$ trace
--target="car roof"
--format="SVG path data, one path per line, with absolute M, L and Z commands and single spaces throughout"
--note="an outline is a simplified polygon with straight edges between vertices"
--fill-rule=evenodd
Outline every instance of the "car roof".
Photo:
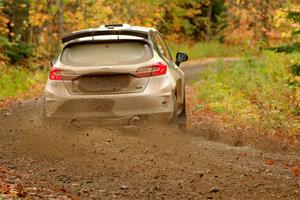
M 73 32 L 63 37 L 62 38 L 62 43 L 64 43 L 77 39 L 85 37 L 89 37 L 92 36 L 90 40 L 93 40 L 93 36 L 110 35 L 127 35 L 139 37 L 146 39 L 148 39 L 151 32 L 156 31 L 156 29 L 152 28 L 145 27 L 139 26 L 132 26 L 128 24 L 110 24 L 106 25 L 102 25 L 98 28 L 95 28 L 85 29 Z

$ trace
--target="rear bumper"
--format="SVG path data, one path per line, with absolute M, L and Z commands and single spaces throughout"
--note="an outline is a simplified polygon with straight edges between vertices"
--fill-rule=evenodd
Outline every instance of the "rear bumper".
M 47 83 L 45 90 L 45 113 L 47 117 L 79 118 L 117 118 L 148 115 L 159 116 L 159 118 L 170 119 L 173 113 L 173 104 L 172 89 L 171 84 L 165 80 L 160 82 L 160 84 L 151 84 L 151 80 L 143 92 L 139 93 L 118 94 L 108 95 L 70 95 L 63 86 L 61 89 L 66 91 L 61 91 L 57 94 L 51 90 L 53 86 L 53 83 Z

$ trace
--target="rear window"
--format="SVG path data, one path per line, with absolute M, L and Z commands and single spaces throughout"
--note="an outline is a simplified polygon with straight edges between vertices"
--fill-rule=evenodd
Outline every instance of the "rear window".
M 104 42 L 96 42 L 78 43 L 67 45 L 64 49 L 61 56 L 61 62 L 67 65 L 78 66 L 90 66 L 107 65 L 130 64 L 135 64 L 147 61 L 152 58 L 152 53 L 150 48 L 148 44 L 144 42 L 140 41 L 108 41 Z

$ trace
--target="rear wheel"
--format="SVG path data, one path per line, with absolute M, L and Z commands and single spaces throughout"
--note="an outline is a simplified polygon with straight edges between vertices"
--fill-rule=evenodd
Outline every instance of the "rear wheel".
M 178 128 L 184 130 L 186 127 L 186 121 L 187 123 L 186 114 L 186 104 L 184 99 L 184 102 L 182 106 L 182 110 L 180 114 L 178 116 L 178 120 L 177 125 L 178 123 Z
M 174 101 L 173 110 L 173 115 L 171 120 L 171 124 L 176 126 L 181 130 L 185 130 L 186 128 L 186 105 L 185 100 L 184 98 L 184 102 L 182 106 L 180 114 L 178 114 L 179 112 L 178 104 L 176 95 L 174 93 L 173 95 L 173 103 Z
M 60 119 L 51 117 L 47 117 L 46 112 L 45 99 L 42 106 L 43 106 L 41 113 L 40 120 L 40 124 L 42 128 L 47 129 L 52 129 L 54 128 L 59 129 L 61 127 L 61 123 L 62 124 Z
M 48 118 L 45 113 L 45 111 L 43 111 L 40 118 L 41 122 L 41 126 L 46 129 L 50 128 L 53 124 L 55 124 L 54 120 L 52 118 Z
M 171 124 L 176 125 L 177 125 L 178 121 L 179 117 L 178 119 L 178 105 L 177 98 L 175 93 L 173 93 L 173 113 L 171 121 Z
M 50 121 L 48 117 L 46 116 L 45 105 L 45 99 L 43 99 L 42 108 L 42 110 L 40 114 L 40 123 L 41 127 L 46 128 L 47 128 L 50 122 L 48 121 Z

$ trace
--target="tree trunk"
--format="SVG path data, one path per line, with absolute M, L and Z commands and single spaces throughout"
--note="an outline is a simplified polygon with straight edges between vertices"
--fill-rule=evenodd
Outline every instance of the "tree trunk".
M 58 16 L 58 24 L 59 32 L 59 36 L 62 37 L 64 33 L 64 26 L 63 11 L 62 4 L 62 0 L 57 0 Z
M 207 40 L 210 40 L 212 35 L 212 21 L 211 23 L 212 19 L 212 13 L 214 2 L 214 0 L 211 0 L 211 1 L 208 8 L 207 19 L 207 37 L 206 35 Z

